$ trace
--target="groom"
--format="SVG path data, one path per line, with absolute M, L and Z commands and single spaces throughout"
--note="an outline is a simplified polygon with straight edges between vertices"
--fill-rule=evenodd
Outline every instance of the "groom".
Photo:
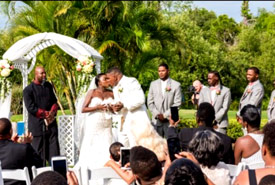
M 135 139 L 133 134 L 131 130 L 131 125 L 133 121 L 137 121 L 141 124 L 147 121 L 150 121 L 147 114 L 147 110 L 145 104 L 145 96 L 140 84 L 135 78 L 131 77 L 127 77 L 123 75 L 119 68 L 113 67 L 108 70 L 106 74 L 110 85 L 113 87 L 113 91 L 116 104 L 112 106 L 113 110 L 121 115 L 121 125 L 122 129 L 118 136 L 119 138 L 118 140 L 126 147 L 131 147 L 136 145 Z M 142 129 L 142 124 L 141 127 Z

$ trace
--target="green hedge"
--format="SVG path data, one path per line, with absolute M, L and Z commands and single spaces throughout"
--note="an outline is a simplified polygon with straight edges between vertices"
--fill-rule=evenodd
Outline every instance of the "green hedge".
M 227 135 L 232 138 L 234 139 L 238 139 L 236 138 L 243 136 L 242 128 L 240 123 L 239 123 L 234 119 L 229 119 L 229 125 L 227 129 Z M 179 125 L 179 129 L 184 128 L 193 128 L 197 127 L 197 124 L 195 119 L 181 119 L 181 121 Z M 267 123 L 267 119 L 262 119 L 261 124 L 261 130 L 266 123 Z

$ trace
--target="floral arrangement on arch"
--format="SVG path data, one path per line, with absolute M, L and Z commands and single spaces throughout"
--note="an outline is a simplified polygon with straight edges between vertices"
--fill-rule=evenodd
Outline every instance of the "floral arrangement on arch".
M 76 71 L 77 69 L 77 71 L 86 73 L 90 73 L 92 72 L 95 65 L 95 64 L 92 59 L 91 57 L 84 56 L 80 56 L 77 61 Z
M 4 99 L 5 98 L 7 93 L 10 91 L 11 87 L 11 83 L 9 77 L 14 69 L 14 66 L 11 61 L 10 61 L 6 59 L 2 59 L 4 60 L 0 60 L 0 99 Z
M 95 63 L 92 57 L 86 56 L 81 56 L 77 58 L 76 65 L 76 71 L 79 72 L 76 76 L 76 83 L 77 87 L 76 90 L 77 94 L 81 94 L 86 93 L 87 89 L 88 91 L 88 86 L 90 83 L 93 77 L 93 74 L 92 74 L 95 64 Z

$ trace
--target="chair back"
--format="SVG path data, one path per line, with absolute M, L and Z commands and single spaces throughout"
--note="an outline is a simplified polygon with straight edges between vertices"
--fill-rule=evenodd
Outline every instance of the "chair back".
M 239 165 L 226 164 L 229 169 L 230 176 L 231 180 L 231 182 L 234 182 L 235 178 L 239 175 L 239 173 L 245 169 L 245 163 L 241 162 L 239 163 L 237 164 Z
M 92 169 L 88 169 L 88 181 L 93 180 L 97 180 L 102 179 L 103 181 L 103 185 L 107 185 L 109 180 L 112 179 L 121 179 L 121 178 L 112 168 L 108 167 L 101 167 L 103 168 Z
M 34 166 L 32 166 L 32 171 L 33 179 L 38 175 L 41 173 L 48 171 L 52 171 L 52 168 L 50 167 L 43 167 L 37 168 Z
M 249 169 L 255 169 L 264 168 L 265 167 L 265 163 L 263 162 L 257 162 L 259 163 L 254 163 L 246 165 L 246 168 Z
M 1 161 L 0 162 L 0 185 L 4 185 L 3 178 L 2 179 L 2 174 Z
M 28 169 L 27 167 L 24 167 L 24 169 L 3 169 L 2 171 L 2 175 L 3 179 L 8 179 L 12 180 L 25 181 L 26 183 L 26 185 L 30 185 L 31 183 L 30 184 L 30 179 Z
M 78 180 L 78 184 L 81 185 L 83 185 L 82 180 L 81 169 L 80 165 L 76 165 L 71 169 L 69 169 L 69 170 L 74 172 Z

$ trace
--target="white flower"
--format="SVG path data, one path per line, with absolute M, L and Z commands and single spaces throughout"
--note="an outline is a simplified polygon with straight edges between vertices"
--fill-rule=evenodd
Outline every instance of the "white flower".
M 83 65 L 83 72 L 87 73 L 91 73 L 93 71 L 93 67 L 89 65 L 85 65 L 84 67 Z
M 81 65 L 77 65 L 76 68 L 77 71 L 81 71 L 82 68 Z
M 81 62 L 88 61 L 89 60 L 87 56 L 81 56 L 77 59 Z
M 10 68 L 10 64 L 6 63 L 8 64 L 4 64 L 4 67 L 8 69 Z
M 0 60 L 0 66 L 4 66 L 4 65 L 8 64 L 8 61 L 6 60 Z
M 10 75 L 11 70 L 6 68 L 1 71 L 1 76 L 6 77 Z

